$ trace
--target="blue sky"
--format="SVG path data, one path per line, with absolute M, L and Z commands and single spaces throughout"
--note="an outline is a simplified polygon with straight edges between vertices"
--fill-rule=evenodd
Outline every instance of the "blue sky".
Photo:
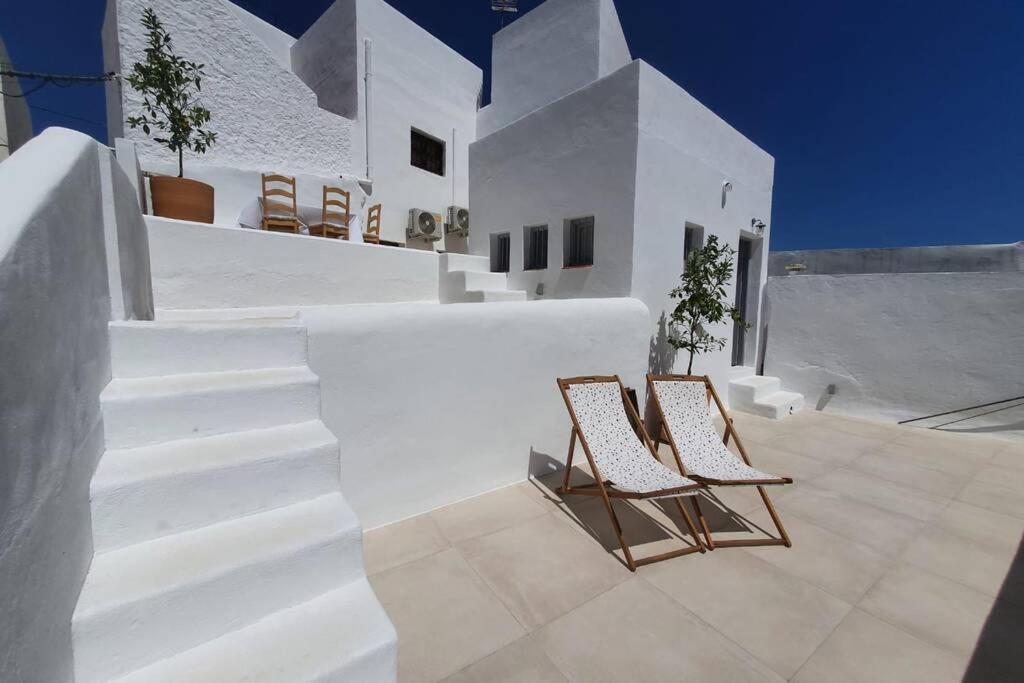
M 662 71 L 776 158 L 772 249 L 1014 242 L 1024 239 L 1024 3 L 1017 0 L 843 0 L 737 0 L 733 2 L 699 2 L 695 0 L 618 0 L 619 13 L 633 53 Z M 102 72 L 100 37 L 104 0 L 2 0 L 0 31 L 19 69 L 86 74 Z M 498 25 L 487 0 L 391 0 L 393 5 L 484 69 L 490 68 L 490 35 Z M 101 87 L 47 88 L 30 97 L 36 130 L 60 124 L 105 139 L 103 92 Z M 241 0 L 240 5 L 297 36 L 330 4 L 329 0 Z M 540 0 L 519 0 L 523 10 L 536 6 Z

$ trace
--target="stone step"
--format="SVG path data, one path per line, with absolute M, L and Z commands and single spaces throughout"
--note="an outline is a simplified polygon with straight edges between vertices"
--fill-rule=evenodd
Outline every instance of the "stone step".
M 273 614 L 249 626 L 117 679 L 116 683 L 224 683 L 232 681 L 246 681 L 252 683 L 325 683 L 329 681 L 396 681 L 397 636 L 394 629 L 366 580 L 360 579 L 341 588 L 319 596 L 310 601 Z
M 506 302 L 527 301 L 527 295 L 525 291 L 519 290 L 484 291 L 478 290 L 471 290 L 466 292 L 465 302 Z
M 755 402 L 750 412 L 773 419 L 782 419 L 803 410 L 804 398 L 800 393 L 785 391 L 778 391 Z
M 730 380 L 729 389 L 730 403 L 735 400 L 743 402 L 754 402 L 781 390 L 781 381 L 775 377 L 751 375 L 746 377 Z
M 731 366 L 729 373 L 729 379 L 732 380 L 751 376 L 756 374 L 755 368 L 750 366 Z
M 299 316 L 297 306 L 272 306 L 261 307 L 218 309 L 155 309 L 155 317 L 157 321 L 168 322 L 217 322 L 240 321 L 278 321 L 297 320 Z
M 304 602 L 363 577 L 360 528 L 355 516 L 340 494 L 331 494 L 310 501 L 95 555 L 72 620 L 76 682 L 83 683 L 111 680 L 243 628 L 273 613 Z M 255 651 L 249 654 L 255 658 L 270 653 Z
M 490 258 L 486 256 L 481 256 L 451 253 L 446 253 L 441 255 L 443 270 L 442 272 L 466 271 L 477 272 L 490 272 Z
M 297 367 L 115 379 L 110 382 L 101 396 L 107 448 L 116 449 L 143 446 L 178 439 L 199 437 L 319 419 L 319 379 L 305 366 Z
M 451 285 L 460 291 L 507 291 L 508 280 L 506 273 L 479 272 L 467 271 L 456 271 L 448 275 L 452 280 Z
M 110 324 L 112 367 L 115 378 L 133 378 L 164 375 L 297 366 L 305 364 L 307 359 L 306 328 L 296 319 L 264 319 L 226 321 L 156 322 L 115 322 Z
M 319 420 L 300 423 L 169 442 L 135 448 L 108 450 L 102 457 L 91 484 L 93 544 L 97 553 L 285 506 L 339 490 L 339 456 L 336 438 Z

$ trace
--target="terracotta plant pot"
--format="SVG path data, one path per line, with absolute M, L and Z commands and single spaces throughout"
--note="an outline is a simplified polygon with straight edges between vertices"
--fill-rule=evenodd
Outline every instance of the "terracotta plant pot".
M 212 224 L 214 219 L 214 187 L 192 179 L 166 176 L 152 176 L 150 181 L 153 209 L 155 216 Z

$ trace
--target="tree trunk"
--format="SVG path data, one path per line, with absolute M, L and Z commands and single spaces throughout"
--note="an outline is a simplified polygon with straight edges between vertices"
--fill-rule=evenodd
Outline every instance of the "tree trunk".
M 179 171 L 178 176 L 179 178 L 183 177 L 183 148 L 179 147 L 178 153 Z

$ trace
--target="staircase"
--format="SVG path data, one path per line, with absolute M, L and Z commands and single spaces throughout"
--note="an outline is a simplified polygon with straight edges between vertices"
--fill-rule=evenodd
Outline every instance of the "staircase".
M 749 413 L 772 419 L 781 419 L 798 412 L 803 408 L 804 398 L 801 394 L 782 390 L 780 380 L 775 377 L 756 375 L 754 368 L 743 366 L 736 366 L 731 369 L 729 385 L 729 401 L 731 409 Z
M 306 330 L 296 319 L 265 320 L 128 322 L 110 324 L 114 378 L 102 394 L 106 450 L 90 485 L 94 555 L 72 622 L 76 682 L 229 681 L 394 681 L 396 677 L 396 633 L 364 576 L 360 524 L 340 493 L 338 442 L 320 420 L 319 380 L 306 365 Z
M 440 255 L 440 289 L 439 298 L 442 303 L 526 301 L 527 296 L 525 291 L 507 289 L 507 273 L 490 273 L 490 258 L 483 256 L 475 256 L 452 253 L 448 253 Z

